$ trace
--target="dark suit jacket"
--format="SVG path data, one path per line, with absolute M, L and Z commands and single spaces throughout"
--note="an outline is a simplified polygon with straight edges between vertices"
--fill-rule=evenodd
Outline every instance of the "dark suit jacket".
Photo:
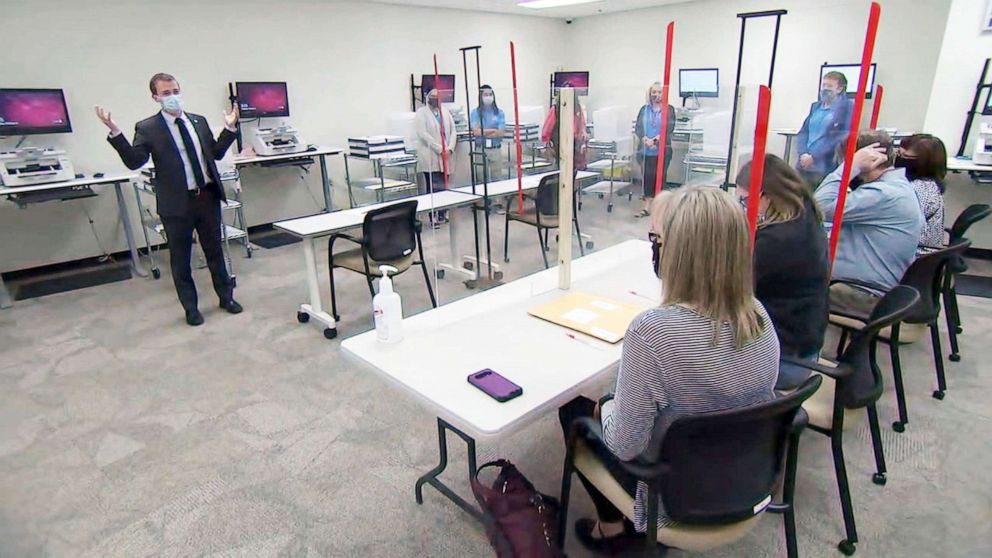
M 151 158 L 155 167 L 156 179 L 155 189 L 158 215 L 165 217 L 186 216 L 189 197 L 187 191 L 187 179 L 178 147 L 172 136 L 161 112 L 137 123 L 133 142 L 129 143 L 122 133 L 107 140 L 115 148 L 125 165 L 132 170 L 140 168 Z M 226 129 L 214 140 L 205 117 L 186 112 L 186 116 L 197 133 L 204 152 L 197 155 L 204 158 L 209 174 L 207 181 L 220 201 L 226 199 L 215 161 L 222 158 L 236 138 L 236 134 Z
M 796 151 L 798 155 L 809 153 L 815 159 L 811 168 L 805 170 L 822 174 L 827 174 L 838 166 L 835 162 L 835 150 L 838 145 L 847 138 L 850 127 L 851 111 L 854 103 L 844 95 L 838 98 L 831 106 L 827 133 L 813 142 L 809 142 L 809 116 L 819 107 L 819 102 L 812 102 L 809 113 L 796 138 Z

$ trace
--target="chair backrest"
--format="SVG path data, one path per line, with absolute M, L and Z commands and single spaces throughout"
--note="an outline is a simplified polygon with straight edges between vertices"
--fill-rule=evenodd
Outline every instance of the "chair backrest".
M 969 206 L 961 212 L 955 220 L 949 231 L 949 244 L 954 244 L 962 239 L 971 225 L 988 217 L 992 212 L 992 206 L 985 204 L 974 204 Z
M 939 313 L 939 297 L 942 287 L 943 273 L 948 263 L 962 256 L 970 245 L 970 241 L 964 240 L 944 248 L 922 254 L 913 262 L 903 275 L 900 284 L 912 287 L 920 293 L 920 300 L 905 316 L 902 320 L 910 323 L 927 323 L 937 317 Z
M 395 260 L 408 256 L 416 250 L 417 219 L 416 221 L 417 200 L 410 200 L 401 202 L 370 211 L 365 216 L 363 224 L 363 243 L 370 258 L 379 261 Z
M 877 303 L 870 316 L 867 324 L 853 334 L 850 342 L 838 359 L 839 367 L 849 368 L 849 375 L 838 380 L 835 396 L 844 408 L 855 409 L 864 407 L 878 400 L 883 390 L 882 377 L 875 358 L 875 350 L 879 333 L 883 329 L 899 321 L 919 303 L 920 295 L 915 288 L 904 285 L 898 285 L 892 289 Z
M 666 514 L 674 520 L 688 524 L 715 524 L 737 522 L 762 512 L 784 469 L 784 452 L 802 403 L 814 393 L 822 381 L 819 376 L 812 376 L 794 392 L 758 404 L 715 412 L 688 415 L 677 418 L 665 432 L 660 451 L 650 468 L 657 475 L 648 483 L 660 492 L 662 504 Z
M 536 207 L 538 212 L 543 215 L 553 216 L 559 214 L 559 185 L 558 181 L 559 173 L 556 172 L 543 177 L 539 184 L 536 195 Z

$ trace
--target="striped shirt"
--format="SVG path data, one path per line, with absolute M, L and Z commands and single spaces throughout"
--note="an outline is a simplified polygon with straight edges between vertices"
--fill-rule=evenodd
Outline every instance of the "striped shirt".
M 678 416 L 722 410 L 758 403 L 772 398 L 779 367 L 779 344 L 770 319 L 762 306 L 754 300 L 765 326 L 760 335 L 740 349 L 736 349 L 730 324 L 725 322 L 719 326 L 714 344 L 714 321 L 683 306 L 675 305 L 652 309 L 641 314 L 631 323 L 626 334 L 614 399 L 602 409 L 602 421 L 606 445 L 620 459 L 628 461 L 638 457 L 647 447 L 653 436 L 660 436 Z M 638 531 L 646 531 L 646 485 L 639 482 L 636 495 L 634 523 Z M 659 527 L 672 524 L 660 506 Z M 657 417 L 661 418 L 658 423 L 661 432 L 653 432 Z

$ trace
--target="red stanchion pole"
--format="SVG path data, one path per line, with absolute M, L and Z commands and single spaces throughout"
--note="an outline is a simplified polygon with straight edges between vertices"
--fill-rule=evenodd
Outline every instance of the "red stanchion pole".
M 664 164 L 667 141 L 668 113 L 668 109 L 670 86 L 671 65 L 674 30 L 674 22 L 670 22 L 667 27 L 665 61 L 662 94 L 663 92 L 661 127 L 658 147 L 659 153 L 656 172 L 655 187 L 655 196 L 659 195 L 662 190 L 664 182 L 666 169 Z
M 882 101 L 884 90 L 883 86 L 880 84 L 876 86 L 872 117 L 870 121 L 870 129 L 877 129 L 878 122 Z
M 445 122 L 442 106 L 442 91 L 438 89 L 438 102 L 439 124 L 441 139 L 441 146 L 442 166 L 445 190 L 447 190 L 449 185 L 448 168 L 448 161 L 446 145 Z M 436 89 L 440 87 L 440 83 L 438 70 L 437 57 L 435 53 L 433 57 L 434 64 L 435 80 L 434 85 Z
M 517 79 L 515 57 L 515 45 L 511 40 L 510 45 L 511 69 L 513 91 L 514 111 L 515 116 L 514 135 L 516 155 L 518 197 L 518 209 L 520 213 L 524 212 L 523 202 L 522 179 L 522 148 L 520 140 L 520 119 L 518 98 Z
M 753 250 L 756 234 L 756 230 L 759 211 L 760 198 L 763 180 L 771 98 L 771 92 L 769 88 L 763 85 L 759 90 L 758 109 L 754 140 L 754 148 L 749 181 L 748 206 L 747 210 L 749 225 L 751 246 Z
M 857 140 L 866 91 L 869 70 L 874 48 L 880 15 L 880 5 L 876 2 L 872 2 L 871 6 L 862 58 L 859 82 L 854 108 L 852 112 L 843 170 L 832 221 L 833 221 L 830 240 L 830 262 L 832 268 L 840 236 L 843 219 L 843 211 L 846 200 L 847 188 L 851 176 L 853 157 L 857 147 Z

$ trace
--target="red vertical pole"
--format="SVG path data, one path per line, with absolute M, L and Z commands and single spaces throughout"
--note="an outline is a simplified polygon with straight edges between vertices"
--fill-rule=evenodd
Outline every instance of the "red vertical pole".
M 880 15 L 880 5 L 876 2 L 872 2 L 871 6 L 862 58 L 858 89 L 852 114 L 843 170 L 832 221 L 833 221 L 830 240 L 830 263 L 833 264 L 842 226 L 844 205 L 846 201 L 847 187 L 851 177 L 853 156 L 857 148 L 857 140 L 866 91 L 869 70 L 874 48 Z
M 510 42 L 511 72 L 512 78 L 515 121 L 514 130 L 514 135 L 516 155 L 518 198 L 518 209 L 520 213 L 524 213 L 522 186 L 522 147 L 520 141 L 520 119 L 518 97 L 516 68 L 515 57 L 515 46 L 512 40 Z
M 879 116 L 884 90 L 883 86 L 880 83 L 876 88 L 872 115 L 869 128 L 872 129 L 877 129 Z
M 753 250 L 756 233 L 761 191 L 763 180 L 771 98 L 771 92 L 769 88 L 763 85 L 759 90 L 758 109 L 754 140 L 754 148 L 749 181 L 748 206 L 747 210 L 751 244 Z
M 440 84 L 438 69 L 437 58 L 436 54 L 433 55 L 435 79 L 434 85 L 438 92 L 439 125 L 441 138 L 442 155 L 442 165 L 445 189 L 448 189 L 449 178 L 448 175 L 448 161 L 446 145 L 445 120 L 442 108 L 442 92 L 439 88 Z
M 655 196 L 659 195 L 662 190 L 665 178 L 664 174 L 666 169 L 664 164 L 667 141 L 668 113 L 672 51 L 674 31 L 674 22 L 670 22 L 667 27 L 665 61 L 662 92 L 663 92 L 661 126 L 658 149 L 659 153 L 657 165 L 655 184 Z

